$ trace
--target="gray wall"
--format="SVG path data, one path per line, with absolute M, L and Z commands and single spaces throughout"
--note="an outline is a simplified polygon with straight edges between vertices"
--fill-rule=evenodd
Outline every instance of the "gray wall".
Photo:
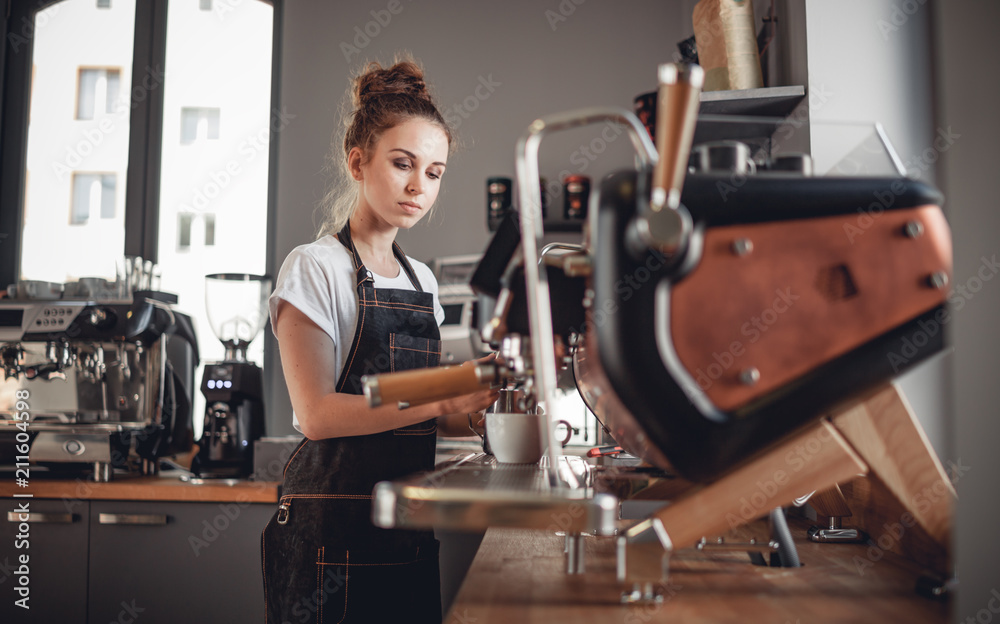
M 419 3 L 403 0 L 384 27 L 377 23 L 371 12 L 385 19 L 389 0 L 344 3 L 315 0 L 294 0 L 284 3 L 281 103 L 294 118 L 279 136 L 275 272 L 291 248 L 314 239 L 321 216 L 315 209 L 329 181 L 323 170 L 350 76 L 367 60 L 390 61 L 397 50 L 408 50 L 423 63 L 440 107 L 458 131 L 459 147 L 451 157 L 435 214 L 397 239 L 409 255 L 425 261 L 440 256 L 482 252 L 489 238 L 485 222 L 485 178 L 497 175 L 513 177 L 515 140 L 537 116 L 586 106 L 613 105 L 630 109 L 635 95 L 655 89 L 656 64 L 673 59 L 677 42 L 693 34 L 690 18 L 693 1 L 675 2 L 636 0 L 624 3 L 590 0 L 578 5 L 569 0 L 538 1 L 475 2 L 452 0 Z M 612 170 L 632 165 L 632 149 L 625 135 L 594 148 L 607 147 L 592 159 L 582 151 L 601 135 L 600 125 L 547 139 L 541 152 L 542 175 L 555 182 L 563 170 L 596 178 Z M 269 435 L 292 433 L 290 408 L 277 356 L 269 359 Z M 356 29 L 378 34 L 348 60 L 342 47 L 366 43 Z M 482 88 L 475 94 L 482 81 L 493 83 L 492 90 Z
M 965 304 L 947 328 L 953 348 L 954 428 L 954 454 L 968 470 L 956 484 L 959 496 L 954 536 L 960 582 L 958 602 L 954 603 L 953 621 L 996 621 L 1000 586 L 1000 546 L 996 534 L 1000 469 L 1000 406 L 1000 384 L 996 383 L 1000 365 L 1000 283 L 995 279 L 978 283 L 973 279 L 985 265 L 983 258 L 991 260 L 1000 254 L 1000 213 L 997 209 L 996 171 L 1000 131 L 996 102 L 1000 101 L 1000 87 L 994 67 L 1000 53 L 996 27 L 1000 22 L 1000 5 L 993 1 L 959 2 L 941 1 L 934 3 L 935 32 L 938 45 L 935 71 L 939 126 L 951 127 L 963 137 L 942 157 L 938 179 L 948 199 L 955 250 L 955 283 L 966 288 Z

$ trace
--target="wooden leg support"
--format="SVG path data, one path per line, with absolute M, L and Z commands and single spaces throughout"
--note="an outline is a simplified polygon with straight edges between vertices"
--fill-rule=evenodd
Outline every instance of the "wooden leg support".
M 827 489 L 836 484 L 850 480 L 867 471 L 866 465 L 837 431 L 827 421 L 821 421 L 802 433 L 702 489 L 680 499 L 655 514 L 662 523 L 675 548 L 691 546 L 703 536 L 718 534 L 765 516 L 774 508 L 787 505 L 804 492 Z
M 804 492 L 826 489 L 867 472 L 865 464 L 830 423 L 823 420 L 704 488 L 688 493 L 634 527 L 618 540 L 618 579 L 636 587 L 666 580 L 667 565 L 666 558 L 673 549 L 693 546 L 702 536 L 718 534 L 765 516 L 774 508 L 787 505 Z
M 908 404 L 895 386 L 889 385 L 864 401 L 831 417 L 833 423 L 868 465 L 872 474 L 897 499 L 903 512 L 891 520 L 905 527 L 919 525 L 936 544 L 946 551 L 949 544 L 955 491 L 949 478 Z
M 915 523 L 944 548 L 948 544 L 955 491 L 920 426 L 895 386 L 888 386 L 864 400 L 813 425 L 707 486 L 689 491 L 618 538 L 618 579 L 635 584 L 666 580 L 666 558 L 673 549 L 692 546 L 703 536 L 720 534 L 767 515 L 773 508 L 786 506 L 806 492 L 820 491 L 819 503 L 827 502 L 836 514 L 850 515 L 836 486 L 871 472 L 901 503 Z M 909 519 L 904 515 L 899 519 L 905 524 Z

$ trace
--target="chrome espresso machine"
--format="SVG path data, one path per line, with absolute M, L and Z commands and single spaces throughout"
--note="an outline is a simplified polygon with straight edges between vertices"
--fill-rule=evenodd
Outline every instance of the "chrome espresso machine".
M 0 386 L 0 469 L 23 467 L 25 442 L 29 444 L 27 459 L 31 466 L 62 474 L 86 471 L 96 481 L 110 481 L 115 470 L 154 475 L 161 457 L 191 449 L 193 436 L 191 411 L 194 372 L 198 364 L 197 340 L 190 317 L 175 310 L 176 295 L 149 290 L 99 293 L 88 292 L 74 283 L 42 295 L 21 287 L 8 299 L 0 299 L 0 358 L 5 376 Z

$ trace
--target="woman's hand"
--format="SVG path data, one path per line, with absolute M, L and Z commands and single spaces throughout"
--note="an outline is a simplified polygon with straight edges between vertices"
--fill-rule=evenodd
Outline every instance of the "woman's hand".
M 484 410 L 497 401 L 500 387 L 496 387 L 440 401 L 431 405 L 440 410 L 442 414 L 438 419 L 438 427 L 439 435 L 445 436 L 462 437 L 471 435 L 470 426 L 475 424 L 481 427 Z M 466 362 L 461 366 L 472 366 L 490 363 L 496 360 L 496 353 L 492 353 L 484 357 Z

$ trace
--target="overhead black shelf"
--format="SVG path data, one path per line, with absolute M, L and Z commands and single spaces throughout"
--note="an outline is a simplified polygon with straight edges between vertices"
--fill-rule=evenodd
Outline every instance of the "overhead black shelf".
M 736 115 L 782 117 L 788 116 L 805 97 L 805 87 L 800 85 L 733 90 L 702 92 L 699 113 L 711 115 Z

